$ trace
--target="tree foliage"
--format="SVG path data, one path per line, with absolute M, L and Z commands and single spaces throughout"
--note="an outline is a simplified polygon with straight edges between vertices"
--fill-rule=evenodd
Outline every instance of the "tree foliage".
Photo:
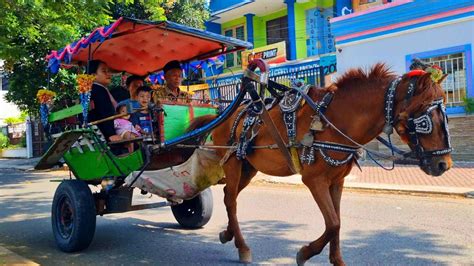
M 46 66 L 45 56 L 50 50 L 57 49 L 78 38 L 86 32 L 95 27 L 108 23 L 111 17 L 106 12 L 107 2 L 95 1 L 42 1 L 10 1 L 0 1 L 0 42 L 0 58 L 4 60 L 5 68 L 9 81 L 9 90 L 6 96 L 7 100 L 18 105 L 20 109 L 34 113 L 37 111 L 36 94 L 38 87 L 47 85 L 48 75 L 45 70 Z
M 202 28 L 209 15 L 207 8 L 206 0 L 194 0 L 188 1 L 174 0 L 112 0 L 90 1 L 72 1 L 60 0 L 52 1 L 42 0 L 28 1 L 2 0 L 0 4 L 0 44 L 0 59 L 4 60 L 4 70 L 9 80 L 9 90 L 6 97 L 8 101 L 15 103 L 22 110 L 33 114 L 37 113 L 38 107 L 36 100 L 36 93 L 39 87 L 48 85 L 49 80 L 51 89 L 57 92 L 57 101 L 63 105 L 70 104 L 77 98 L 74 88 L 75 84 L 75 69 L 69 70 L 61 70 L 55 77 L 49 77 L 46 71 L 47 63 L 44 57 L 52 50 L 57 50 L 87 34 L 97 27 L 105 25 L 122 16 L 147 20 L 169 20 L 195 27 Z
M 171 21 L 186 25 L 197 28 L 204 28 L 204 22 L 208 20 L 210 15 L 206 0 L 177 0 L 165 7 L 166 13 L 166 17 Z

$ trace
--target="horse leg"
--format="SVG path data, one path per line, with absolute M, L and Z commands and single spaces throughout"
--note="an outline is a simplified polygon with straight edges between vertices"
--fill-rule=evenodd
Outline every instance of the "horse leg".
M 322 251 L 326 244 L 334 238 L 339 230 L 340 226 L 339 218 L 334 207 L 329 188 L 329 184 L 323 181 L 322 182 L 318 180 L 319 176 L 314 178 L 309 177 L 305 178 L 303 175 L 303 183 L 308 187 L 319 207 L 324 218 L 326 228 L 323 234 L 316 240 L 312 242 L 307 246 L 303 246 L 297 254 L 297 264 L 302 265 L 313 256 L 318 254 Z
M 338 265 L 344 265 L 342 258 L 340 247 L 339 234 L 339 230 L 338 228 L 336 235 L 330 242 L 330 250 L 329 259 L 331 264 Z M 341 220 L 340 211 L 340 207 L 341 197 L 343 189 L 343 178 L 341 180 L 334 184 L 330 186 L 330 192 L 333 204 L 336 212 L 339 219 L 339 225 Z
M 239 191 L 240 186 L 242 190 L 247 185 L 249 181 L 242 181 L 244 182 L 241 186 L 242 162 L 235 157 L 231 157 L 224 166 L 224 170 L 226 177 L 226 185 L 224 188 L 224 202 L 226 207 L 228 218 L 228 225 L 227 229 L 220 233 L 219 236 L 221 242 L 225 243 L 233 239 L 235 236 L 234 243 L 239 253 L 239 260 L 243 263 L 250 263 L 252 260 L 251 252 L 249 248 L 246 244 L 240 229 L 237 218 L 237 201 L 236 201 Z
M 238 194 L 249 184 L 252 178 L 256 175 L 258 171 L 247 161 L 243 161 L 242 165 L 242 169 L 241 176 L 239 184 Z
M 242 168 L 241 175 L 238 188 L 237 196 L 250 182 L 252 178 L 256 175 L 258 171 L 247 161 L 243 161 L 242 164 Z M 233 238 L 233 234 L 228 230 L 222 231 L 219 235 L 221 243 L 227 243 L 227 242 L 232 240 Z

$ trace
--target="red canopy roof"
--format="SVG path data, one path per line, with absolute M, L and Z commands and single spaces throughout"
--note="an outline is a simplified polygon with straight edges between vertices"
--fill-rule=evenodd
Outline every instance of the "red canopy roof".
M 74 47 L 68 46 L 59 52 L 53 51 L 47 58 L 52 66 L 52 60 L 58 62 L 87 62 L 90 53 L 91 59 L 104 61 L 113 69 L 139 75 L 145 75 L 161 69 L 168 61 L 177 60 L 184 62 L 212 57 L 221 54 L 253 47 L 250 43 L 209 32 L 184 26 L 176 23 L 166 21 L 158 22 L 139 21 L 128 19 L 122 19 L 109 26 L 107 30 L 102 29 L 102 33 L 112 31 L 111 35 L 102 34 L 94 39 L 89 37 L 94 34 L 100 33 L 100 30 L 96 30 L 87 38 L 75 43 Z

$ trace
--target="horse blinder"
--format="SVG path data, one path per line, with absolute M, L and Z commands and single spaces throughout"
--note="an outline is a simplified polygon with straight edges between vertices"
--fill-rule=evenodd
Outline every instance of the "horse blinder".
M 443 99 L 439 99 L 432 102 L 432 103 L 425 112 L 418 116 L 410 115 L 407 121 L 407 127 L 409 142 L 414 148 L 414 152 L 416 156 L 420 161 L 422 165 L 427 163 L 432 157 L 436 156 L 440 156 L 448 154 L 452 151 L 452 147 L 451 147 L 449 130 L 447 122 L 448 119 L 443 102 Z M 442 149 L 426 151 L 422 146 L 419 139 L 419 135 L 429 135 L 433 133 L 434 126 L 432 112 L 436 110 L 439 111 L 441 115 L 443 120 L 441 124 L 442 130 L 443 130 L 446 148 Z

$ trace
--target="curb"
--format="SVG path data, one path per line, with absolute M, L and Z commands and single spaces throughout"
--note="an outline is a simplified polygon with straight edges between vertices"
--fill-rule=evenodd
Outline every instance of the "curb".
M 31 260 L 25 258 L 1 246 L 0 247 L 0 265 L 29 265 L 33 266 L 34 265 L 40 265 Z
M 445 196 L 469 198 L 474 198 L 474 188 L 445 187 L 433 186 L 415 186 L 391 184 L 368 183 L 354 182 L 347 180 L 344 184 L 344 190 L 355 191 L 377 192 L 399 194 L 422 195 Z M 305 186 L 300 179 L 284 177 L 276 177 L 259 174 L 253 179 L 257 182 L 260 182 L 276 184 L 288 185 Z

